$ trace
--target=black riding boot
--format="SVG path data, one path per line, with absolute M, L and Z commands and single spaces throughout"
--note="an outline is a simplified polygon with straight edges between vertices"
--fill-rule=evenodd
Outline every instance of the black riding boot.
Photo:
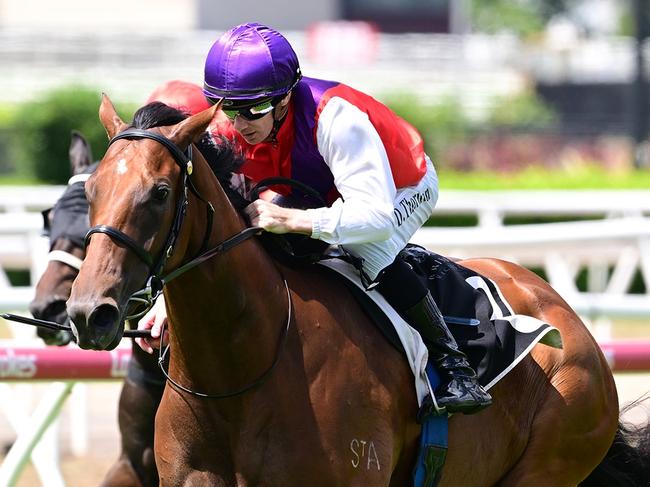
M 448 413 L 456 413 L 473 414 L 489 406 L 492 402 L 490 394 L 479 384 L 476 373 L 469 365 L 466 355 L 459 350 L 456 342 L 448 329 L 440 312 L 431 294 L 427 293 L 423 299 L 403 313 L 405 320 L 420 333 L 429 351 L 431 360 L 437 367 L 441 375 L 441 384 L 436 388 L 435 395 L 438 406 L 446 408 Z

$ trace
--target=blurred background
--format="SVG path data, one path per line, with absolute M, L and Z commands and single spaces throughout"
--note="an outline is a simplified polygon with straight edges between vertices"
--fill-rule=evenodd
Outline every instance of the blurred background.
M 25 312 L 46 261 L 47 242 L 40 234 L 40 211 L 55 202 L 71 174 L 67 153 L 72 129 L 87 135 L 97 160 L 106 149 L 106 136 L 96 116 L 102 91 L 109 95 L 126 121 L 158 85 L 173 78 L 202 83 L 204 57 L 216 37 L 239 22 L 260 21 L 283 31 L 296 49 L 305 75 L 342 81 L 381 100 L 422 132 L 427 150 L 440 172 L 441 195 L 436 215 L 414 240 L 437 252 L 460 257 L 496 256 L 519 262 L 545 277 L 582 316 L 611 358 L 623 404 L 650 390 L 650 246 L 650 2 L 644 0 L 281 0 L 221 2 L 206 0 L 115 0 L 108 4 L 78 0 L 0 0 L 0 311 Z M 17 485 L 94 485 L 100 480 L 118 453 L 116 414 L 120 382 L 80 383 L 46 442 L 62 472 L 46 475 L 29 466 Z M 0 443 L 9 447 L 17 436 L 15 410 L 30 411 L 44 399 L 48 385 L 24 382 L 17 385 L 0 384 Z M 0 321 L 0 338 L 30 341 L 34 331 Z M 620 340 L 638 345 L 632 358 L 615 346 Z M 11 362 L 0 351 L 0 380 Z
M 115 1 L 107 8 L 79 0 L 57 2 L 0 0 L 0 174 L 64 183 L 67 179 L 65 163 L 57 165 L 51 158 L 65 158 L 65 138 L 48 132 L 54 124 L 63 132 L 62 120 L 89 133 L 98 156 L 106 143 L 96 119 L 97 98 L 102 90 L 123 106 L 124 113 L 142 104 L 155 85 L 176 78 L 201 83 L 204 57 L 213 41 L 225 30 L 240 22 L 259 20 L 285 32 L 299 54 L 304 74 L 342 81 L 380 98 L 418 127 L 426 138 L 428 151 L 441 170 L 514 172 L 532 168 L 583 171 L 581 179 L 600 176 L 597 168 L 619 175 L 634 167 L 649 167 L 648 145 L 650 94 L 648 87 L 648 1 L 638 0 L 333 0 L 294 2 L 275 0 L 261 3 L 245 0 L 226 5 L 208 0 Z M 614 184 L 610 175 L 597 180 L 601 184 Z M 564 178 L 552 177 L 559 185 Z M 649 183 L 645 177 L 636 184 Z

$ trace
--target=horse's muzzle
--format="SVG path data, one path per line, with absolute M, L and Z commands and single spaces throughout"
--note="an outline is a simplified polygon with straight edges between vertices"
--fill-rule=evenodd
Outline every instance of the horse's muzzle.
M 58 295 L 49 296 L 45 299 L 40 299 L 36 298 L 29 304 L 29 310 L 34 318 L 64 324 L 68 321 L 68 317 L 66 309 L 66 300 Z M 71 341 L 72 336 L 69 332 L 61 330 L 57 331 L 39 327 L 36 334 L 48 345 L 65 346 Z
M 123 330 L 120 313 L 118 307 L 112 303 L 104 303 L 97 305 L 88 305 L 78 304 L 68 301 L 68 313 L 71 319 L 71 328 L 77 340 L 78 346 L 83 349 L 106 350 L 111 350 L 117 346 L 122 338 Z

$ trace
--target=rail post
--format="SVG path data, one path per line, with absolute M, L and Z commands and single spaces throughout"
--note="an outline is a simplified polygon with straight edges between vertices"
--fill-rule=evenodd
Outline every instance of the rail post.
M 14 486 L 28 461 L 34 449 L 49 426 L 59 415 L 62 408 L 74 385 L 72 381 L 53 383 L 49 388 L 47 397 L 39 403 L 31 417 L 27 428 L 19 433 L 16 441 L 0 466 L 0 487 L 10 487 Z

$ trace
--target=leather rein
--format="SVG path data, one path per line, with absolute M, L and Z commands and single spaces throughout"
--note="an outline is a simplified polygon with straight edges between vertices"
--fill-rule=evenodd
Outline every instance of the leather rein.
M 129 128 L 113 137 L 109 142 L 109 146 L 119 140 L 133 140 L 148 139 L 156 141 L 168 149 L 177 165 L 181 168 L 181 182 L 183 190 L 177 202 L 174 219 L 161 254 L 156 259 L 144 248 L 123 232 L 113 227 L 101 224 L 90 228 L 85 237 L 85 246 L 87 247 L 93 234 L 100 233 L 104 234 L 117 243 L 125 246 L 137 255 L 149 268 L 149 276 L 144 287 L 129 297 L 129 302 L 137 302 L 145 305 L 145 310 L 126 317 L 127 320 L 140 318 L 150 310 L 166 284 L 218 254 L 229 250 L 262 231 L 261 227 L 249 227 L 209 249 L 204 251 L 212 230 L 214 211 L 213 205 L 202 196 L 196 188 L 190 177 L 193 171 L 192 156 L 192 144 L 184 152 L 175 143 L 163 135 L 143 129 Z M 187 211 L 188 203 L 188 188 L 201 201 L 205 204 L 207 213 L 207 225 L 201 249 L 196 257 L 165 275 L 160 276 L 167 260 L 171 257 Z M 238 396 L 263 384 L 277 365 L 286 340 L 292 317 L 292 301 L 287 282 L 283 279 L 288 299 L 288 315 L 286 324 L 282 331 L 273 362 L 260 376 L 249 384 L 237 390 L 221 393 L 210 394 L 193 390 L 182 385 L 173 380 L 165 369 L 164 360 L 169 348 L 169 344 L 159 350 L 158 365 L 169 383 L 177 390 L 202 398 L 218 399 Z M 164 333 L 163 327 L 161 338 Z

